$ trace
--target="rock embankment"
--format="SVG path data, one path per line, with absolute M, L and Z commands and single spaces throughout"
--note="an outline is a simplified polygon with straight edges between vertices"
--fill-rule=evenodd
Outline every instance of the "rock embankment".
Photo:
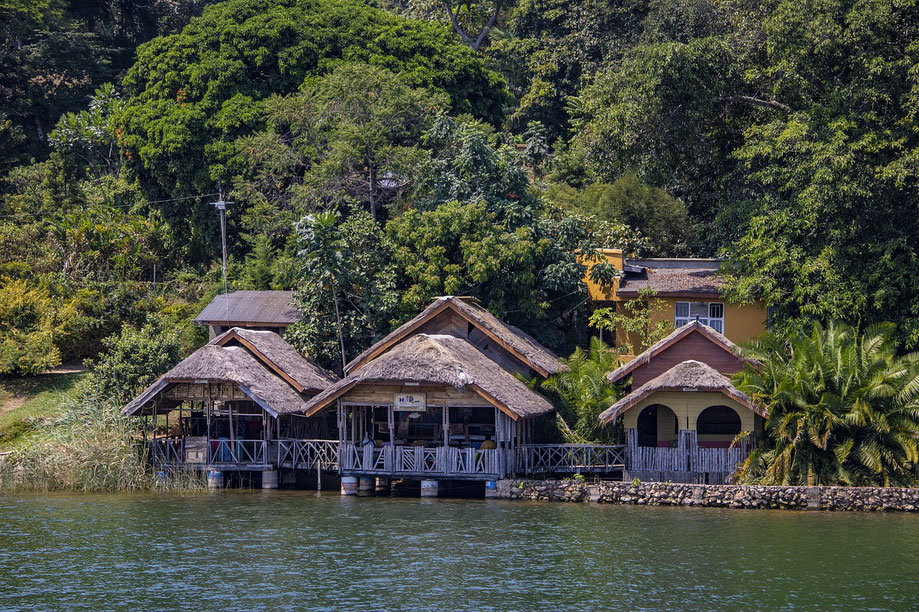
M 629 482 L 610 482 L 588 483 L 575 479 L 557 480 L 503 480 L 498 483 L 498 497 L 509 499 L 521 499 L 551 501 L 585 502 L 662 506 L 688 506 L 734 508 L 851 511 L 919 511 L 919 488 L 766 486 L 752 485 L 712 485 L 648 482 L 633 484 Z

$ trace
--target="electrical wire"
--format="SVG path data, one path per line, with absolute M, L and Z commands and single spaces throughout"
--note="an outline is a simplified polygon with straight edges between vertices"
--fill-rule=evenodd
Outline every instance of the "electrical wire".
M 138 206 L 192 200 L 212 197 L 220 195 L 217 193 L 210 193 L 192 196 L 155 200 L 147 200 L 125 205 L 110 205 L 105 207 L 112 209 L 130 209 Z M 59 211 L 46 211 L 37 213 L 31 212 L 25 212 L 6 215 L 0 215 L 0 219 L 20 219 L 28 217 L 37 219 L 42 217 L 57 216 L 63 214 Z

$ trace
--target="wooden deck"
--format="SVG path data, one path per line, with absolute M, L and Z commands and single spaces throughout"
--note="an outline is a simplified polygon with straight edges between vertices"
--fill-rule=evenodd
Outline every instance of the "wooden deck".
M 192 443 L 187 438 L 159 438 L 152 442 L 152 459 L 155 466 L 182 466 L 221 470 L 254 471 L 268 470 L 280 467 L 291 469 L 338 471 L 338 440 L 289 439 L 271 440 L 239 440 L 213 439 Z
M 513 465 L 513 451 L 500 451 L 496 449 L 484 449 L 441 447 L 431 448 L 385 444 L 379 447 L 371 445 L 359 446 L 352 443 L 342 443 L 340 453 L 340 472 L 345 475 L 373 475 L 403 477 L 493 480 L 500 478 L 507 468 Z
M 674 479 L 673 473 L 696 480 L 691 474 L 703 474 L 710 481 L 724 481 L 746 457 L 748 452 L 745 448 L 701 448 L 687 437 L 686 444 L 676 448 L 641 447 L 634 440 L 628 445 L 563 444 L 532 444 L 513 449 L 485 449 L 442 447 L 429 448 L 386 444 L 379 446 L 310 439 L 240 440 L 213 439 L 188 442 L 182 438 L 159 438 L 152 443 L 152 459 L 156 466 L 183 466 L 224 470 L 267 470 L 279 468 L 302 470 L 334 471 L 346 475 L 383 476 L 405 478 L 495 480 L 514 474 L 518 476 L 580 474 L 611 475 L 624 471 L 643 479 Z

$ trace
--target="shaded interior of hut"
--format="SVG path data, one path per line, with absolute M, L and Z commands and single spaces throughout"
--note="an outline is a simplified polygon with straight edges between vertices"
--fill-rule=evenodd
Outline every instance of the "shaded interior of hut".
M 445 445 L 445 435 L 449 435 L 446 445 L 459 448 L 479 448 L 487 441 L 495 441 L 495 407 L 449 407 L 446 424 L 443 407 L 430 406 L 411 410 L 393 410 L 392 406 L 370 406 L 346 406 L 346 433 L 345 438 L 356 442 L 369 440 L 378 446 L 387 443 L 409 446 L 434 447 Z

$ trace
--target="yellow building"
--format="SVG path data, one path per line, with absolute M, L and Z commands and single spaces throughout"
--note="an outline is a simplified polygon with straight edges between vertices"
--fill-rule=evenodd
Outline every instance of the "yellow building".
M 651 313 L 652 322 L 667 321 L 676 328 L 695 320 L 710 326 L 736 344 L 745 344 L 761 334 L 766 329 L 766 310 L 761 303 L 745 304 L 732 304 L 723 299 L 724 281 L 719 272 L 721 262 L 717 259 L 681 258 L 626 259 L 620 249 L 600 249 L 601 255 L 623 273 L 608 291 L 589 280 L 589 271 L 587 281 L 591 298 L 602 305 L 625 311 L 625 303 L 651 293 L 659 307 Z M 631 345 L 636 352 L 641 350 L 638 339 L 617 331 L 616 346 Z

